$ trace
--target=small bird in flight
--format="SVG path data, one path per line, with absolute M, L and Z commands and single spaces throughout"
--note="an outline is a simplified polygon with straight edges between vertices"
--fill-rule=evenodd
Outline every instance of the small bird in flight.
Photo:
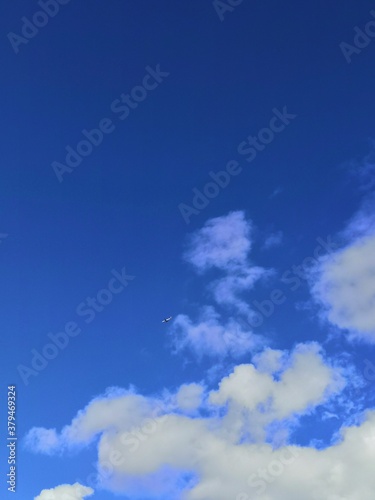
M 166 323 L 170 321 L 172 318 L 172 316 L 169 317 L 162 320 L 162 323 Z

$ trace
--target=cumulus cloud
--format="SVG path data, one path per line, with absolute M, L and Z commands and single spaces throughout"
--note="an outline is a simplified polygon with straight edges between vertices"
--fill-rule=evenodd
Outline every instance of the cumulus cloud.
M 218 387 L 209 391 L 200 384 L 184 384 L 177 390 L 174 398 L 149 398 L 126 391 L 111 392 L 92 401 L 59 434 L 60 443 L 64 440 L 66 446 L 75 446 L 78 440 L 87 444 L 94 436 L 98 436 L 98 476 L 101 487 L 139 499 L 150 498 L 197 500 L 260 499 L 299 499 L 327 498 L 331 495 L 340 494 L 347 478 L 346 474 L 330 479 L 332 468 L 352 467 L 359 458 L 361 465 L 375 448 L 367 445 L 363 456 L 353 434 L 360 435 L 360 430 L 349 430 L 338 445 L 345 453 L 333 453 L 332 447 L 324 450 L 319 457 L 315 449 L 292 446 L 287 443 L 288 432 L 276 447 L 273 439 L 265 443 L 265 431 L 271 422 L 292 420 L 295 416 L 308 413 L 342 389 L 344 383 L 339 372 L 328 365 L 316 344 L 297 346 L 291 355 L 286 355 L 279 376 L 272 376 L 271 363 L 276 371 L 280 371 L 280 363 L 268 353 L 262 361 L 268 368 L 268 373 L 260 370 L 251 364 L 239 365 L 219 383 Z M 364 494 L 361 500 L 369 499 L 366 488 L 372 493 L 373 480 L 371 466 L 367 464 L 369 480 L 359 494 Z M 372 417 L 371 424 L 364 428 L 361 439 L 368 440 L 371 433 L 375 434 L 375 422 Z M 312 497 L 312 491 L 322 491 L 322 497 Z M 271 477 L 270 481 L 262 476 L 264 468 Z M 352 491 L 357 492 L 358 486 L 351 485 Z M 36 450 L 40 451 L 44 447 L 36 444 Z
M 154 398 L 147 398 L 135 393 L 135 389 L 132 388 L 128 390 L 116 388 L 109 388 L 105 395 L 93 399 L 86 408 L 79 412 L 70 425 L 65 426 L 59 434 L 55 429 L 47 429 L 36 427 L 32 428 L 25 437 L 25 446 L 36 453 L 49 454 L 58 453 L 68 448 L 79 448 L 90 444 L 98 434 L 111 425 L 118 425 L 125 429 L 134 428 L 151 415 L 162 414 L 165 404 Z
M 280 371 L 283 365 L 283 360 L 286 356 L 286 353 L 283 351 L 269 348 L 265 348 L 262 352 L 255 355 L 253 361 L 258 370 L 258 371 L 272 374 L 276 373 Z
M 157 489 L 157 498 L 178 498 L 185 500 L 272 500 L 307 500 L 332 499 L 372 500 L 375 483 L 373 468 L 375 456 L 375 413 L 370 411 L 365 421 L 359 426 L 342 429 L 342 440 L 335 445 L 320 451 L 313 448 L 288 445 L 276 449 L 266 444 L 235 444 L 207 430 L 201 421 L 172 416 L 164 432 L 155 432 L 136 453 L 131 454 L 119 435 L 107 433 L 99 444 L 99 462 L 104 465 L 113 462 L 113 475 L 106 475 L 105 486 L 113 491 L 134 492 L 134 498 L 156 498 L 153 494 Z M 178 485 L 190 483 L 190 488 L 173 492 L 171 483 L 177 475 L 186 477 Z M 163 490 L 163 479 L 168 490 L 165 497 L 160 495 Z M 189 471 L 197 471 L 195 478 Z M 161 470 L 158 474 L 152 473 L 156 470 Z M 48 500 L 43 497 L 37 500 Z
M 375 485 L 375 478 L 371 472 L 372 462 L 375 457 L 374 439 L 375 435 L 375 412 L 370 412 L 367 420 L 361 426 L 343 429 L 341 443 L 320 451 L 307 447 L 290 447 L 286 449 L 279 449 L 277 454 L 269 449 L 265 449 L 258 456 L 259 462 L 251 467 L 246 484 L 242 492 L 233 497 L 237 500 L 247 500 L 251 499 L 266 500 L 296 500 L 300 499 L 311 500 L 327 499 L 332 500 L 370 500 L 373 495 L 372 491 Z M 289 457 L 285 454 L 289 450 Z
M 51 489 L 45 489 L 36 497 L 34 497 L 34 500 L 83 500 L 94 493 L 93 489 L 82 485 L 78 483 L 72 484 L 74 485 L 64 484 Z
M 234 415 L 236 421 L 238 413 L 243 414 L 247 411 L 251 428 L 245 431 L 255 440 L 265 440 L 267 427 L 270 423 L 280 421 L 308 411 L 316 407 L 334 393 L 340 392 L 345 384 L 344 379 L 333 369 L 327 365 L 319 352 L 320 347 L 314 343 L 307 345 L 298 345 L 288 360 L 288 366 L 278 378 L 272 376 L 272 371 L 266 372 L 260 370 L 250 363 L 236 366 L 232 374 L 222 380 L 219 386 L 219 390 L 210 393 L 210 402 L 217 405 L 228 405 L 228 415 Z M 276 373 L 280 366 L 280 357 L 274 367 Z M 232 418 L 230 418 L 230 425 L 235 425 Z M 270 358 L 270 351 L 268 351 L 268 361 Z M 266 367 L 270 369 L 270 364 Z
M 219 314 L 211 307 L 205 307 L 202 312 L 199 320 L 195 323 L 187 316 L 182 314 L 178 315 L 175 319 L 170 332 L 175 350 L 178 352 L 184 349 L 189 349 L 200 358 L 204 355 L 223 358 L 227 356 L 239 357 L 249 352 L 257 350 L 263 340 L 261 336 L 253 334 L 249 329 L 247 330 L 241 326 L 238 322 L 230 318 L 226 324 L 222 324 Z
M 352 336 L 358 337 L 375 343 L 375 233 L 359 237 L 342 249 L 322 259 L 313 276 L 312 293 L 314 297 L 323 307 L 325 315 L 331 323 L 340 328 L 351 332 Z
M 190 411 L 197 410 L 201 405 L 204 392 L 204 388 L 200 384 L 193 383 L 182 385 L 179 389 L 176 396 L 177 404 L 179 408 L 188 412 Z

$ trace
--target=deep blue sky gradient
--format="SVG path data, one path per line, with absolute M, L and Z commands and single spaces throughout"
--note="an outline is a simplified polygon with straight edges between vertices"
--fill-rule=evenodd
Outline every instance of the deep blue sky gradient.
M 18 386 L 18 438 L 34 426 L 61 428 L 93 398 L 110 386 L 135 384 L 146 395 L 184 382 L 200 380 L 210 362 L 184 364 L 183 359 L 171 355 L 161 320 L 164 315 L 190 312 L 205 299 L 200 282 L 181 258 L 187 233 L 202 226 L 207 219 L 243 209 L 259 230 L 259 240 L 252 255 L 255 264 L 275 267 L 280 273 L 313 253 L 317 238 L 338 232 L 360 204 L 361 194 L 342 165 L 350 159 L 367 155 L 374 132 L 375 40 L 348 64 L 339 47 L 341 41 L 353 42 L 354 26 L 363 26 L 369 19 L 373 1 L 321 0 L 314 2 L 245 1 L 220 21 L 210 1 L 123 0 L 79 2 L 71 0 L 16 56 L 6 36 L 9 31 L 20 33 L 22 16 L 30 17 L 39 7 L 33 0 L 7 1 L 1 17 L 2 111 L 0 115 L 1 159 L 0 233 L 9 234 L 0 246 L 2 323 L 2 387 L 11 382 Z M 94 469 L 94 448 L 68 460 L 30 455 L 18 443 L 19 499 L 29 499 L 47 487 L 86 478 Z M 273 337 L 276 348 L 291 348 L 297 340 L 323 340 L 326 334 L 315 320 L 295 310 L 295 302 L 309 298 L 306 285 L 287 295 L 291 297 L 261 329 Z M 78 321 L 83 330 L 26 388 L 16 371 L 19 364 L 30 365 L 31 349 L 42 349 L 49 332 L 59 332 L 68 321 Z M 110 117 L 117 128 L 60 184 L 50 164 L 65 159 L 65 145 L 75 146 L 82 139 L 81 130 L 95 128 L 103 117 Z M 243 170 L 188 226 L 177 209 L 180 203 L 192 204 L 192 188 L 202 189 L 209 180 L 209 170 L 221 171 L 232 158 L 239 161 Z M 298 117 L 250 164 L 236 152 L 239 143 L 269 123 L 273 109 L 285 106 Z M 79 303 L 108 285 L 112 270 L 124 268 L 136 278 L 88 325 L 74 312 Z M 110 109 L 111 103 L 143 80 L 147 65 L 171 73 L 123 122 Z M 284 247 L 261 251 L 261 233 L 282 230 L 285 236 Z M 97 491 L 94 499 L 105 500 L 113 496 Z M 270 290 L 259 288 L 257 298 L 266 298 Z M 282 188 L 279 195 L 270 197 L 277 188 Z M 4 413 L 5 395 L 0 396 Z

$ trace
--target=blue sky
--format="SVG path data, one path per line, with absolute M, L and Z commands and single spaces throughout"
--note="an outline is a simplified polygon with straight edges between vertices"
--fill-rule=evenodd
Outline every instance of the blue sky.
M 174 2 L 136 0 L 89 3 L 21 0 L 9 3 L 1 18 L 3 75 L 2 81 L 0 234 L 2 327 L 3 437 L 7 437 L 7 385 L 17 385 L 17 487 L 14 495 L 3 478 L 4 496 L 36 500 L 184 499 L 191 500 L 271 498 L 276 500 L 329 498 L 370 499 L 375 486 L 371 466 L 375 450 L 367 444 L 374 432 L 375 328 L 374 303 L 374 150 L 375 12 L 371 1 L 288 2 L 239 0 Z M 9 472 L 8 451 L 4 443 L 1 452 L 2 478 Z M 160 321 L 171 314 L 174 318 L 166 325 Z M 117 452 L 121 459 L 117 464 L 111 455 Z

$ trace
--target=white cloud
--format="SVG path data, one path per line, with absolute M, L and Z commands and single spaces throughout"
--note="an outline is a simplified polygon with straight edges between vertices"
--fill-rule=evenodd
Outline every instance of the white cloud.
M 263 339 L 259 335 L 255 335 L 249 330 L 244 330 L 241 325 L 231 318 L 224 326 L 220 321 L 220 317 L 211 306 L 203 309 L 200 320 L 195 324 L 188 316 L 181 314 L 176 317 L 173 323 L 171 330 L 172 342 L 177 352 L 187 348 L 193 352 L 199 357 L 205 355 L 223 358 L 227 356 L 239 357 L 247 353 L 258 349 Z
M 105 398 L 97 398 L 89 404 L 85 411 L 79 413 L 70 426 L 63 429 L 62 437 L 64 441 L 72 445 L 87 444 L 99 433 L 106 429 L 110 425 L 120 425 L 126 428 L 131 428 L 147 417 L 153 410 L 155 406 L 155 401 L 149 400 L 138 394 L 134 394 L 132 390 L 120 392 L 118 395 L 117 390 L 114 395 L 111 394 Z
M 78 441 L 86 443 L 99 434 L 98 449 L 98 472 L 101 486 L 113 492 L 128 495 L 135 499 L 154 498 L 194 500 L 262 499 L 283 500 L 335 498 L 347 491 L 350 499 L 370 500 L 375 484 L 371 465 L 375 454 L 375 417 L 371 414 L 363 426 L 345 431 L 342 442 L 319 452 L 309 447 L 292 447 L 287 444 L 287 431 L 278 449 L 264 442 L 265 429 L 270 423 L 282 419 L 294 419 L 297 414 L 307 414 L 342 389 L 344 382 L 339 372 L 326 363 L 316 344 L 298 346 L 290 356 L 284 353 L 283 370 L 277 379 L 249 364 L 237 366 L 229 376 L 223 378 L 217 389 L 207 393 L 201 384 L 184 384 L 176 392 L 176 407 L 172 408 L 170 394 L 167 402 L 137 395 L 130 391 L 118 391 L 92 401 L 59 435 L 60 442 L 65 441 L 65 446 L 75 446 Z M 335 475 L 334 470 L 352 471 L 353 475 L 346 473 Z M 188 413 L 198 407 L 201 411 L 193 417 Z M 362 475 L 362 482 L 357 482 L 357 468 Z M 269 352 L 262 360 L 268 359 L 274 362 Z M 274 363 L 275 369 L 280 370 L 280 363 Z M 163 410 L 155 413 L 156 404 Z M 36 444 L 37 451 L 44 448 Z M 134 428 L 135 419 L 138 425 Z
M 93 488 L 85 487 L 78 483 L 72 485 L 64 484 L 51 489 L 45 489 L 36 497 L 34 497 L 34 500 L 82 500 L 87 497 L 92 495 L 94 492 Z
M 225 216 L 214 218 L 207 221 L 203 228 L 192 234 L 190 240 L 189 248 L 185 254 L 185 259 L 195 267 L 197 271 L 203 272 L 212 267 L 225 270 L 238 266 L 243 266 L 246 262 L 251 246 L 251 242 L 250 238 L 252 227 L 251 223 L 245 220 L 244 213 L 240 211 L 232 212 Z
M 331 323 L 342 329 L 349 330 L 353 335 L 375 343 L 375 234 L 359 237 L 344 248 L 322 259 L 313 277 L 312 293 L 315 299 L 323 306 L 326 316 Z
M 133 388 L 129 390 L 114 388 L 109 388 L 104 397 L 94 398 L 85 409 L 79 412 L 70 425 L 64 427 L 59 435 L 55 429 L 47 429 L 35 427 L 30 430 L 25 439 L 25 444 L 28 449 L 37 453 L 52 454 L 62 451 L 67 448 L 79 448 L 90 444 L 96 436 L 112 425 L 117 425 L 129 430 L 135 427 L 151 415 L 160 413 L 163 409 L 159 400 L 145 397 L 135 393 Z
M 204 387 L 201 386 L 201 385 L 194 383 L 182 385 L 177 393 L 176 398 L 178 407 L 183 410 L 187 411 L 191 411 L 196 410 L 201 406 L 204 391 Z
M 36 452 L 46 454 L 50 454 L 54 453 L 61 448 L 61 443 L 60 438 L 58 434 L 55 429 L 48 429 L 35 427 L 28 433 L 26 441 L 26 446 L 32 449 Z
M 221 306 L 229 306 L 242 314 L 251 315 L 251 310 L 246 302 L 240 295 L 253 289 L 256 282 L 273 274 L 273 270 L 267 270 L 261 267 L 252 265 L 249 260 L 249 255 L 252 245 L 252 238 L 253 226 L 251 221 L 246 220 L 244 212 L 236 211 L 224 216 L 211 219 L 207 221 L 203 228 L 197 231 L 190 236 L 189 246 L 184 256 L 185 260 L 194 266 L 197 273 L 202 273 L 212 268 L 221 271 L 224 275 L 211 281 L 208 287 L 217 303 Z
M 341 375 L 325 363 L 316 344 L 297 346 L 288 361 L 289 366 L 285 369 L 278 379 L 273 378 L 270 373 L 261 372 L 251 364 L 245 364 L 236 366 L 232 374 L 222 380 L 218 391 L 210 393 L 210 402 L 221 406 L 229 404 L 229 409 L 237 420 L 237 413 L 248 410 L 251 427 L 247 432 L 256 440 L 265 439 L 267 425 L 272 422 L 279 421 L 307 412 L 327 400 L 329 396 L 342 390 L 345 384 Z M 231 419 L 231 425 L 236 425 Z
M 263 268 L 254 266 L 248 268 L 244 268 L 239 272 L 233 272 L 224 277 L 212 282 L 209 287 L 212 291 L 216 302 L 220 305 L 229 305 L 235 307 L 240 312 L 244 314 L 250 314 L 250 310 L 248 304 L 238 296 L 240 293 L 252 289 L 254 285 L 261 277 L 271 274 Z
M 283 363 L 282 359 L 286 356 L 284 351 L 267 348 L 260 353 L 255 355 L 253 360 L 259 372 L 265 372 L 271 374 L 278 372 L 282 367 Z
M 152 498 L 155 489 L 158 496 L 163 490 L 161 481 L 168 478 L 162 468 L 171 469 L 171 483 L 180 474 L 193 471 L 199 479 L 191 488 L 183 492 L 177 489 L 172 497 L 188 500 L 226 500 L 230 499 L 285 500 L 307 500 L 330 499 L 372 500 L 375 483 L 372 464 L 375 458 L 375 415 L 370 413 L 367 421 L 359 427 L 354 427 L 344 430 L 342 442 L 319 452 L 308 447 L 285 446 L 275 450 L 264 444 L 235 444 L 228 438 L 208 429 L 201 420 L 177 416 L 171 416 L 166 427 L 161 427 L 134 453 L 130 454 L 128 445 L 121 441 L 121 434 L 108 433 L 101 439 L 99 447 L 99 463 L 104 464 L 112 463 L 113 474 L 105 480 L 106 487 L 119 493 L 131 485 L 130 477 L 134 479 L 132 486 L 141 485 L 140 476 L 144 478 L 143 486 L 147 484 L 150 491 L 134 498 Z M 167 489 L 172 495 L 173 485 L 167 483 Z

